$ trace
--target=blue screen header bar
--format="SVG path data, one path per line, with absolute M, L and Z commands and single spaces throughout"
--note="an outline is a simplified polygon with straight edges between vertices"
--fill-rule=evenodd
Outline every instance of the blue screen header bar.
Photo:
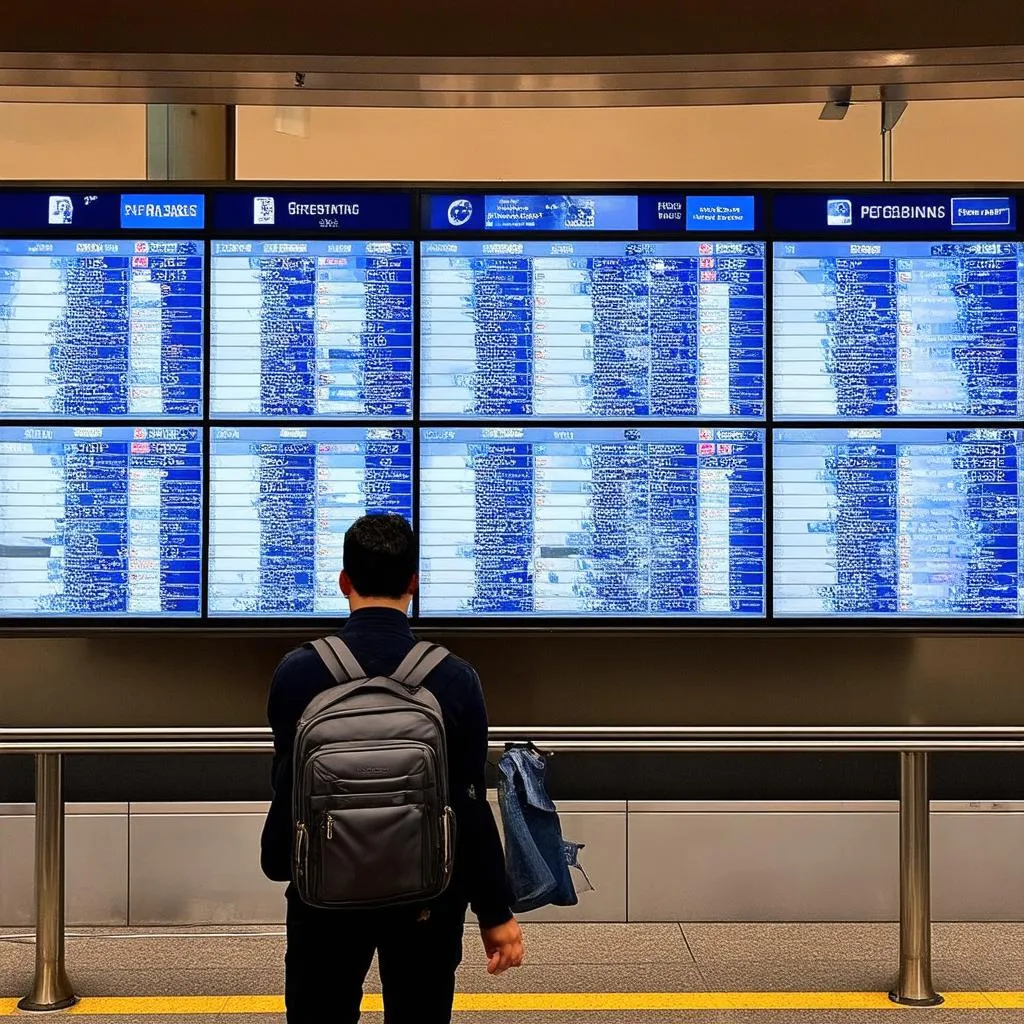
M 18 191 L 0 190 L 0 231 L 69 234 L 85 232 L 112 232 L 180 230 L 187 231 L 202 230 L 205 226 L 205 195 L 194 192 L 110 192 L 69 189 L 58 185 L 48 190 Z
M 592 232 L 715 232 L 730 231 L 753 232 L 758 228 L 758 204 L 755 195 L 686 195 L 682 193 L 603 194 L 450 194 L 425 196 L 423 209 L 424 229 L 437 232 L 547 232 L 561 234 Z
M 413 228 L 413 196 L 406 192 L 330 191 L 307 192 L 261 189 L 252 191 L 235 190 L 219 192 L 212 196 L 212 228 L 219 232 L 265 234 L 299 232 L 312 236 L 351 232 L 368 233 L 410 232 Z
M 839 237 L 845 234 L 934 235 L 986 232 L 1014 232 L 1017 227 L 1017 199 L 1013 194 L 979 195 L 975 190 L 959 193 L 906 193 L 902 192 L 852 193 L 837 190 L 833 192 L 796 192 L 775 194 L 772 199 L 772 228 L 775 235 L 822 234 Z
M 97 234 L 130 236 L 132 232 L 203 231 L 229 238 L 413 237 L 419 205 L 422 229 L 429 235 L 524 236 L 542 234 L 573 238 L 599 234 L 642 234 L 684 237 L 745 235 L 766 238 L 954 238 L 960 236 L 1019 233 L 1019 190 L 947 185 L 945 191 L 893 189 L 866 191 L 858 187 L 768 190 L 690 192 L 682 188 L 643 192 L 427 192 L 365 188 L 331 189 L 260 187 L 182 191 L 134 186 L 54 186 L 0 189 L 0 236 L 18 234 L 54 237 Z

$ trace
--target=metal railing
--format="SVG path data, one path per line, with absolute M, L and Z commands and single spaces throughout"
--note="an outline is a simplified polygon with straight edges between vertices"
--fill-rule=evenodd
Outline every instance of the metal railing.
M 931 962 L 930 853 L 928 754 L 932 752 L 991 752 L 1024 750 L 1024 727 L 519 727 L 491 729 L 491 748 L 531 740 L 548 752 L 659 752 L 814 752 L 898 752 L 901 766 L 900 819 L 900 964 L 891 999 L 903 1005 L 931 1006 L 943 1002 L 933 987 Z M 35 901 L 36 905 L 35 974 L 31 992 L 18 1004 L 21 1010 L 46 1011 L 66 1008 L 77 1001 L 65 968 L 65 872 L 63 756 L 76 754 L 265 753 L 272 749 L 270 734 L 266 728 L 142 728 L 134 729 L 0 729 L 0 754 L 32 754 L 35 759 Z

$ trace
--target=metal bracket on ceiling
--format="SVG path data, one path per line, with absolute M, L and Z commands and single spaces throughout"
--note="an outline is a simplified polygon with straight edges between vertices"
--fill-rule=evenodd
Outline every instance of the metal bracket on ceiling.
M 840 120 L 844 119 L 852 103 L 852 86 L 847 86 L 829 88 L 829 98 L 823 106 L 819 115 L 819 120 Z
M 900 120 L 908 105 L 906 101 L 901 99 L 889 98 L 887 91 L 883 89 L 881 104 L 881 131 L 884 133 L 892 131 Z

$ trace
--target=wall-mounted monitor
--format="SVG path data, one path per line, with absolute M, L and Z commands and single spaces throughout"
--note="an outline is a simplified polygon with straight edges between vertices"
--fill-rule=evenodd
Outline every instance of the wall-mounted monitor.
M 346 607 L 337 583 L 342 564 L 344 533 L 355 519 L 367 512 L 394 512 L 413 520 L 413 440 L 411 428 L 392 427 L 216 426 L 211 429 L 208 594 L 208 614 L 212 617 L 303 617 L 344 615 Z
M 37 619 L 198 619 L 202 609 L 203 446 L 200 428 L 189 426 L 79 426 L 49 425 L 0 427 L 0 617 Z
M 953 419 L 1012 419 L 1024 414 L 1024 350 L 1019 343 L 1024 316 L 1024 245 L 1018 242 L 973 240 L 936 242 L 882 241 L 776 242 L 773 263 L 773 406 L 776 420 Z
M 773 607 L 775 618 L 1013 618 L 1021 616 L 1021 489 L 1024 430 L 1010 429 L 860 427 L 856 428 L 776 429 L 773 441 Z
M 95 418 L 201 418 L 203 411 L 204 319 L 204 241 L 149 238 L 96 240 L 55 238 L 0 239 L 0 416 L 11 419 L 68 420 Z
M 765 431 L 751 428 L 490 427 L 423 428 L 420 439 L 420 496 L 421 572 L 419 609 L 422 617 L 594 618 L 757 618 L 765 615 Z
M 412 241 L 272 240 L 212 241 L 211 274 L 211 371 L 210 416 L 215 419 L 326 416 L 336 418 L 411 417 L 413 400 L 414 262 Z
M 458 242 L 421 243 L 421 414 L 424 419 L 562 418 L 579 420 L 615 417 L 665 419 L 717 417 L 755 419 L 764 415 L 765 341 L 765 247 L 763 242 Z
M 1024 625 L 1024 476 L 1024 247 L 1017 188 L 582 184 L 403 186 L 250 183 L 175 191 L 143 185 L 11 185 L 0 188 L 0 630 L 68 632 L 101 626 L 326 629 L 348 611 L 338 587 L 345 529 L 364 511 L 394 511 L 414 521 L 421 541 L 421 583 L 411 612 L 424 628 L 835 628 L 1018 628 Z

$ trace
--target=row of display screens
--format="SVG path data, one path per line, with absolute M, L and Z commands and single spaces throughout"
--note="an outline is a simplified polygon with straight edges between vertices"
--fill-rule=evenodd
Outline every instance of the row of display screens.
M 29 233 L 43 229 L 57 236 L 76 230 L 97 233 L 132 230 L 262 234 L 356 235 L 369 233 L 442 235 L 506 233 L 531 234 L 705 234 L 774 235 L 890 233 L 898 236 L 976 232 L 1006 234 L 1017 230 L 1018 190 L 996 192 L 989 188 L 921 192 L 914 189 L 804 188 L 799 191 L 722 186 L 709 191 L 698 186 L 592 186 L 586 189 L 505 186 L 501 193 L 460 184 L 437 190 L 363 188 L 336 184 L 281 187 L 266 183 L 209 190 L 169 191 L 134 184 L 91 187 L 63 186 L 0 188 L 0 231 Z
M 346 527 L 365 511 L 398 513 L 415 522 L 422 546 L 417 616 L 424 620 L 765 620 L 1018 620 L 1024 617 L 1024 429 L 859 427 L 854 429 L 721 427 L 427 427 L 185 426 L 48 426 L 0 427 L 0 618 L 7 620 L 276 620 L 340 616 L 346 608 L 337 586 Z
M 138 420 L 411 419 L 442 421 L 647 419 L 651 420 L 1000 420 L 1024 416 L 1024 242 L 988 240 L 776 242 L 770 267 L 764 241 L 466 241 L 190 240 L 153 237 L 104 241 L 63 239 L 0 240 L 0 420 L 134 419 Z

